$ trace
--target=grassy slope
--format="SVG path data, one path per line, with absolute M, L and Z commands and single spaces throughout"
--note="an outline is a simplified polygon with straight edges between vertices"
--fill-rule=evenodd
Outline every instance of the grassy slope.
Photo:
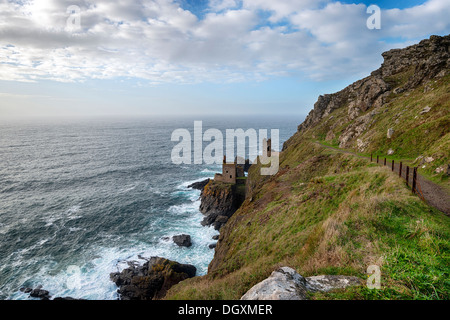
M 404 182 L 386 168 L 379 167 L 355 156 L 335 152 L 312 142 L 317 140 L 337 147 L 339 136 L 350 123 L 344 121 L 348 112 L 346 106 L 338 109 L 316 126 L 305 133 L 297 133 L 291 138 L 289 147 L 281 156 L 280 172 L 276 177 L 264 178 L 259 175 L 259 167 L 253 166 L 249 175 L 248 188 L 252 190 L 252 194 L 224 228 L 208 275 L 185 281 L 170 289 L 167 299 L 238 299 L 250 288 L 267 277 L 277 266 L 291 266 L 303 275 L 336 274 L 355 275 L 365 279 L 368 265 L 375 264 L 382 267 L 382 290 L 370 290 L 364 287 L 326 294 L 315 294 L 312 299 L 448 299 L 450 295 L 450 219 L 423 203 L 406 188 Z M 391 147 L 396 153 L 388 159 L 401 159 L 412 165 L 419 165 L 415 160 L 419 155 L 431 156 L 436 160 L 420 169 L 420 173 L 450 189 L 446 173 L 436 174 L 436 168 L 449 163 L 450 137 L 450 75 L 406 93 L 391 94 L 388 103 L 378 109 L 371 126 L 360 138 L 369 143 L 364 155 L 375 154 L 384 157 Z M 411 75 L 411 69 L 385 80 L 394 88 L 402 86 Z M 343 124 L 335 128 L 336 139 L 325 142 L 325 137 L 336 120 Z M 393 139 L 386 138 L 387 128 L 393 128 L 395 132 Z M 419 114 L 427 106 L 432 107 L 429 113 Z
M 449 297 L 450 289 L 449 277 L 450 227 L 449 219 L 423 203 L 406 188 L 403 182 L 386 168 L 377 167 L 365 160 L 350 155 L 339 154 L 304 140 L 298 133 L 294 138 L 298 141 L 281 155 L 281 172 L 276 176 L 256 184 L 252 197 L 246 201 L 222 231 L 215 257 L 209 275 L 184 281 L 170 290 L 167 299 L 238 299 L 251 287 L 268 276 L 278 266 L 291 266 L 304 276 L 323 274 L 343 274 L 364 277 L 368 265 L 375 264 L 382 266 L 382 291 L 376 291 L 360 288 L 341 292 L 312 296 L 313 299 L 348 298 L 355 299 L 396 298 L 444 299 Z M 250 177 L 256 178 L 258 167 L 253 167 Z
M 425 164 L 425 168 L 419 167 L 419 173 L 450 190 L 450 181 L 445 169 L 450 160 L 449 156 L 450 152 L 450 75 L 419 87 L 409 93 L 391 94 L 388 102 L 381 109 L 375 110 L 379 113 L 373 118 L 374 122 L 366 132 L 359 138 L 369 143 L 368 149 L 364 151 L 364 155 L 374 154 L 390 159 L 401 160 L 411 165 L 417 166 L 421 163 L 414 161 L 421 155 L 427 157 L 432 156 L 435 160 L 429 164 Z M 339 145 L 338 139 L 349 123 L 345 123 L 335 129 L 336 138 L 331 141 L 324 141 L 330 127 L 345 116 L 347 108 L 341 108 L 336 110 L 320 124 L 312 129 L 309 134 L 330 145 L 335 146 Z M 394 88 L 404 85 L 408 78 L 409 70 L 386 79 Z M 393 128 L 395 133 L 391 139 L 386 138 L 388 128 Z M 420 113 L 427 106 L 431 107 L 431 111 L 421 115 Z M 392 148 L 396 154 L 387 157 L 387 151 Z M 444 172 L 436 173 L 436 168 L 445 166 Z M 368 113 L 373 112 L 369 109 Z

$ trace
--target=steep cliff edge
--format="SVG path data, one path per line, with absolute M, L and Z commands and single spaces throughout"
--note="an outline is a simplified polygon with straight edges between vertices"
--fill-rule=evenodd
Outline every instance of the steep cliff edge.
M 206 276 L 189 279 L 171 288 L 167 299 L 237 299 L 280 267 L 288 266 L 305 277 L 327 274 L 337 274 L 366 278 L 368 267 L 374 265 L 382 269 L 382 290 L 370 290 L 364 286 L 343 291 L 312 294 L 312 299 L 446 299 L 450 294 L 450 287 L 447 280 L 450 262 L 450 219 L 412 194 L 401 179 L 387 168 L 378 166 L 366 159 L 321 146 L 316 141 L 365 153 L 387 154 L 390 148 L 394 151 L 393 157 L 405 158 L 415 164 L 421 163 L 420 156 L 434 160 L 422 164 L 420 168 L 442 184 L 448 183 L 447 173 L 436 170 L 448 163 L 450 118 L 449 37 L 433 37 L 415 46 L 385 53 L 383 66 L 368 77 L 335 94 L 320 97 L 314 109 L 293 137 L 286 143 L 280 156 L 280 172 L 272 177 L 259 176 L 259 165 L 252 166 L 247 183 L 248 197 L 222 229 L 214 258 Z
M 382 66 L 368 77 L 354 83 L 337 93 L 321 96 L 306 119 L 298 128 L 298 133 L 285 143 L 283 150 L 303 139 L 318 140 L 336 147 L 353 150 L 360 153 L 384 156 L 390 156 L 395 159 L 401 159 L 415 166 L 420 166 L 421 173 L 450 190 L 447 169 L 449 161 L 450 138 L 448 130 L 450 123 L 450 91 L 449 87 L 450 75 L 450 36 L 433 36 L 415 45 L 402 49 L 391 50 L 383 54 L 384 60 Z M 434 159 L 428 163 L 424 163 L 425 158 Z
M 245 197 L 245 193 L 240 186 L 219 182 L 212 180 L 203 189 L 200 197 L 201 199 L 200 211 L 205 215 L 202 225 L 207 226 L 213 225 L 218 231 L 229 219 L 241 205 Z

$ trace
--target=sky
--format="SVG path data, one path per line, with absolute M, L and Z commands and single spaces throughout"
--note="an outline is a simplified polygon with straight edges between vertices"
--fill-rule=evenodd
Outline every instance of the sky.
M 383 62 L 381 53 L 390 49 L 407 47 L 433 35 L 446 35 L 450 33 L 450 0 L 346 1 L 318 0 L 106 0 L 0 0 L 0 119 L 100 116 L 118 116 L 255 114 L 304 116 L 311 110 L 319 95 L 338 91 L 357 80 L 367 76 Z M 380 29 L 368 29 L 367 22 L 373 13 L 367 10 L 371 4 L 381 8 Z

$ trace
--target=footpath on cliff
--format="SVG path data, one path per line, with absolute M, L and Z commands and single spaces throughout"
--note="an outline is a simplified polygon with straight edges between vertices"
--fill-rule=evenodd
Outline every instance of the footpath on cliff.
M 417 177 L 418 183 L 420 186 L 420 191 L 426 203 L 438 210 L 442 212 L 448 216 L 450 216 L 450 194 L 442 187 L 426 178 L 422 175 L 418 174 Z M 316 144 L 331 150 L 341 153 L 349 154 L 357 157 L 366 159 L 370 161 L 370 157 L 366 157 L 358 154 L 354 152 L 337 148 L 327 145 L 323 144 L 316 140 Z M 394 162 L 394 169 L 393 174 L 396 173 L 399 175 L 400 164 Z M 402 177 L 406 180 L 406 165 L 402 169 Z M 412 174 L 409 175 L 408 185 L 411 186 L 412 184 Z M 386 164 L 391 168 L 391 164 Z M 380 165 L 384 165 L 381 162 Z

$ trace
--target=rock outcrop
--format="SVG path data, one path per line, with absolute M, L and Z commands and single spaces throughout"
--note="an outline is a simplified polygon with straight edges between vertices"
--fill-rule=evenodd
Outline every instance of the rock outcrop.
M 207 184 L 201 194 L 201 201 L 200 210 L 205 216 L 202 225 L 207 226 L 213 225 L 217 231 L 219 230 L 237 210 L 240 204 L 236 195 L 235 185 L 212 181 Z
M 178 246 L 183 247 L 191 247 L 192 245 L 191 237 L 190 235 L 182 234 L 183 235 L 179 235 L 173 236 L 173 240 Z
M 163 298 L 168 290 L 174 285 L 186 279 L 196 276 L 196 268 L 191 265 L 182 264 L 159 257 L 152 257 L 144 265 L 140 266 L 132 265 L 128 268 L 120 272 L 110 274 L 110 279 L 119 287 L 118 292 L 121 300 L 150 300 Z
M 210 179 L 207 179 L 199 182 L 195 182 L 188 186 L 188 188 L 190 188 L 202 191 L 206 185 L 210 182 Z
M 248 291 L 240 300 L 308 300 L 308 292 L 326 292 L 339 289 L 344 289 L 351 286 L 357 286 L 362 284 L 362 280 L 356 277 L 344 276 L 317 276 L 305 278 L 299 274 L 294 269 L 287 267 L 282 267 L 272 273 L 270 277 L 257 284 Z
M 287 267 L 283 267 L 273 272 L 270 277 L 257 284 L 248 291 L 240 300 L 307 300 L 306 280 L 292 269 Z

